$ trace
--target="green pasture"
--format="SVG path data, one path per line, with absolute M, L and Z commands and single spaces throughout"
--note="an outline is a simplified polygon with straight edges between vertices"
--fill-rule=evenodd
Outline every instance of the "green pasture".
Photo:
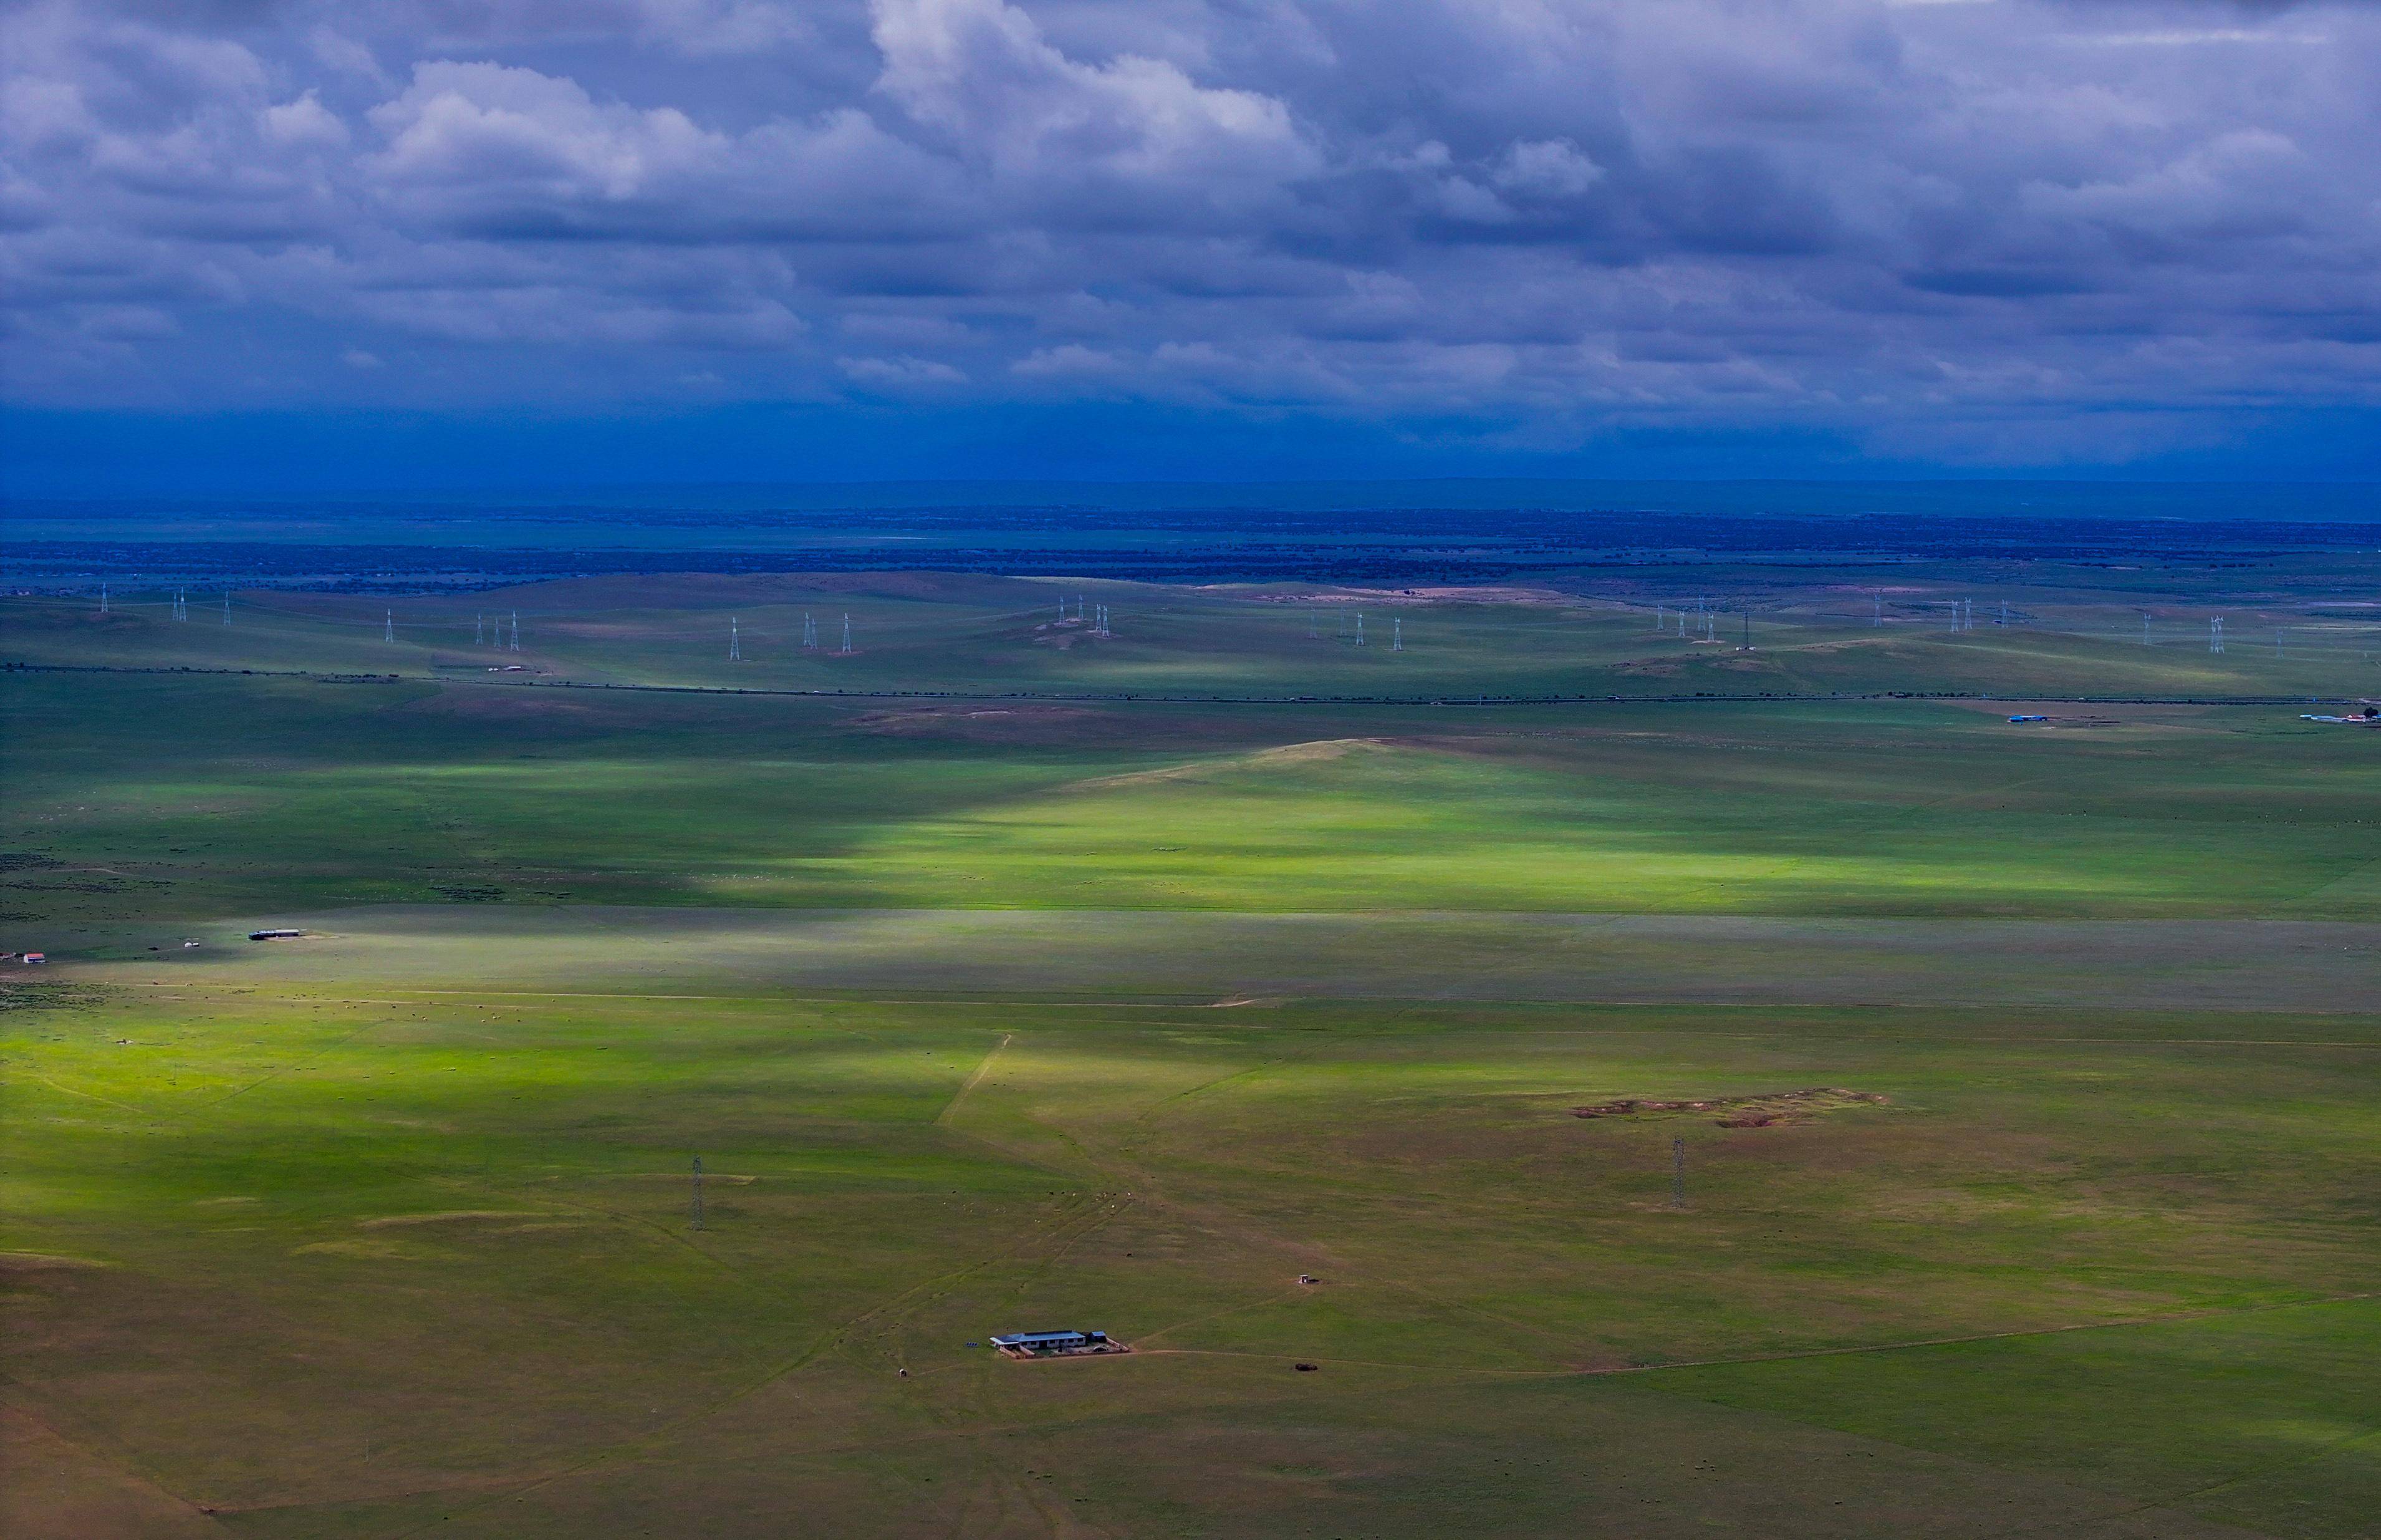
M 2381 733 L 2304 723 L 2294 706 L 2049 706 L 2046 726 L 1951 701 L 1225 703 L 1221 694 L 1418 694 L 1893 689 L 1924 678 L 2182 696 L 2352 684 L 2357 638 L 2300 662 L 2123 645 L 2086 629 L 1870 635 L 1806 585 L 1799 630 L 1752 654 L 1666 639 L 1611 605 L 1480 597 L 1408 605 L 1407 653 L 1307 637 L 1304 606 L 1276 593 L 880 577 L 557 585 L 515 594 L 540 679 L 977 691 L 950 701 L 535 687 L 488 675 L 467 625 L 496 597 L 243 596 L 231 626 L 165 619 L 139 594 L 103 621 L 55 599 L 0 602 L 0 656 L 139 670 L 0 674 L 0 950 L 46 949 L 48 966 L 0 963 L 0 1532 L 31 1536 L 1107 1536 L 1781 1535 L 2352 1540 L 2381 1503 Z M 974 1345 L 997 1330 L 1104 1327 L 1136 1349 L 1105 1361 L 1012 1364 Z M 849 659 L 787 654 L 805 605 L 831 630 L 848 602 L 864 641 Z M 1076 589 L 1117 610 L 1114 640 L 1035 629 Z M 1629 1098 L 1714 1104 L 1585 1118 L 1572 1110 Z M 2118 613 L 2118 582 L 2034 599 Z M 759 655 L 737 674 L 723 660 L 730 612 Z
M 2303 723 L 2286 708 L 2119 708 L 2089 727 L 2013 727 L 1993 710 L 1919 703 L 1627 705 L 1502 710 L 872 705 L 786 699 L 495 691 L 457 685 L 21 673 L 0 680 L 11 726 L 4 830 L 16 853 L 0 890 L 15 923 L 217 915 L 387 902 L 660 903 L 771 907 L 1288 911 L 1452 910 L 1824 915 L 2374 918 L 2381 902 L 2381 825 L 2370 733 Z
M 76 1006 L 10 1013 L 6 1165 L 10 1394 L 66 1437 L 241 1534 L 567 1534 L 641 1518 L 675 1533 L 783 1534 L 785 1501 L 832 1533 L 1389 1534 L 1685 1533 L 1756 1506 L 1785 1534 L 1888 1533 L 1914 1503 L 1929 1534 L 2070 1533 L 2132 1508 L 2158 1514 L 2140 1534 L 2361 1534 L 2381 1456 L 2372 1442 L 2373 1225 L 2381 1039 L 2359 1023 L 2020 1013 L 1304 1004 L 1253 1010 L 728 999 L 121 988 Z M 1580 1120 L 1567 1109 L 1619 1096 L 1723 1096 L 1838 1085 L 1887 1097 L 1784 1127 L 1722 1130 L 1708 1114 Z M 1013 1365 L 967 1345 L 995 1330 L 1060 1323 L 1105 1326 L 1139 1349 L 1116 1362 Z M 1669 1207 L 1670 1139 L 1687 1140 L 1689 1207 Z M 690 1161 L 707 1167 L 704 1228 L 690 1228 Z

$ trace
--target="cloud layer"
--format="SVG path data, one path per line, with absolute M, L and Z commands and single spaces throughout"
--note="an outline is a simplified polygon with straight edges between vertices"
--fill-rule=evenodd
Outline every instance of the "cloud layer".
M 1618 431 L 1838 431 L 1881 455 L 1980 463 L 2118 462 L 2234 434 L 2280 415 L 2381 407 L 2381 17 L 2367 4 L 1806 0 L 556 0 L 81 4 L 8 11 L 0 100 L 0 247 L 8 399 L 20 406 L 119 410 L 318 407 L 481 412 L 751 404 L 1042 410 L 1067 404 L 1415 424 L 1515 454 L 1563 453 Z

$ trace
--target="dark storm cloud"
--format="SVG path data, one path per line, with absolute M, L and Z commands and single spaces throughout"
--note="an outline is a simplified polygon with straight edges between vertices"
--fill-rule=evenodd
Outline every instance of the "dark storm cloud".
M 2367 4 L 1879 4 L 1872 0 L 1351 0 L 1005 4 L 1000 0 L 542 0 L 94 5 L 10 11 L 0 137 L 0 250 L 11 397 L 45 405 L 562 405 L 633 400 L 1138 401 L 1475 421 L 1482 434 L 1539 447 L 1581 442 L 1613 423 L 1830 423 L 1950 455 L 2118 458 L 2203 431 L 2196 414 L 2244 402 L 2356 408 L 2381 395 L 2381 17 Z M 2064 427 L 2084 412 L 2124 415 L 2122 434 Z M 227 373 L 219 354 L 228 323 L 248 362 Z

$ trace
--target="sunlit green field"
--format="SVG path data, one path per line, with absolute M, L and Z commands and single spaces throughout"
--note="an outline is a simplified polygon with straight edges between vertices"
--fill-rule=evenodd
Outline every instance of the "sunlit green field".
M 1983 703 L 1893 700 L 1468 705 L 728 696 L 490 684 L 467 633 L 480 596 L 418 602 L 466 634 L 384 644 L 362 600 L 283 594 L 223 626 L 0 604 L 9 661 L 398 673 L 372 683 L 261 675 L 15 672 L 1 678 L 0 941 L 55 960 L 0 972 L 0 1527 L 12 1535 L 1540 1535 L 2362 1536 L 2381 1501 L 2381 733 L 2303 722 L 2289 705 L 2054 707 L 2039 727 Z M 1053 644 L 1014 583 L 891 598 L 851 658 L 774 655 L 790 605 L 737 603 L 763 680 L 1126 692 L 1475 693 L 1689 693 L 1767 653 L 1657 655 L 1636 617 L 1488 602 L 1411 609 L 1405 653 L 1354 648 L 1278 601 L 1106 585 L 1118 638 Z M 2265 693 L 2286 678 L 2232 652 L 2131 662 L 2114 638 L 1836 637 L 1813 621 L 1780 668 L 1794 691 L 1920 689 L 1895 677 L 2136 679 L 2070 692 Z M 541 618 L 545 680 L 720 683 L 727 611 L 679 593 L 589 619 Z M 1136 1349 L 1108 1360 L 1014 1364 L 977 1345 L 999 1330 L 1103 1327 Z M 2348 645 L 2288 688 L 2355 694 Z M 1620 1098 L 1713 1101 L 1705 1109 L 1572 1117 Z M 1362 682 L 1411 665 L 1422 689 Z
M 2369 733 L 2302 723 L 2289 708 L 2110 708 L 2098 726 L 2019 728 L 1990 710 L 1925 703 L 1605 705 L 1478 713 L 1380 708 L 954 707 L 215 678 L 32 674 L 9 678 L 12 800 L 5 829 L 26 853 L 6 879 L 10 909 L 56 918 L 177 917 L 390 901 L 1286 911 L 1479 910 L 1654 912 L 2376 918 L 2381 855 Z

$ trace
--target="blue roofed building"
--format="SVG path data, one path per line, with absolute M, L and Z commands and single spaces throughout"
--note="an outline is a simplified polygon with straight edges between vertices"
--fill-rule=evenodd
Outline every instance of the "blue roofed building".
M 1007 1355 L 1017 1358 L 1032 1358 L 1125 1351 L 1124 1345 L 1112 1339 L 1104 1331 L 1056 1330 L 996 1335 L 990 1338 L 991 1346 Z

